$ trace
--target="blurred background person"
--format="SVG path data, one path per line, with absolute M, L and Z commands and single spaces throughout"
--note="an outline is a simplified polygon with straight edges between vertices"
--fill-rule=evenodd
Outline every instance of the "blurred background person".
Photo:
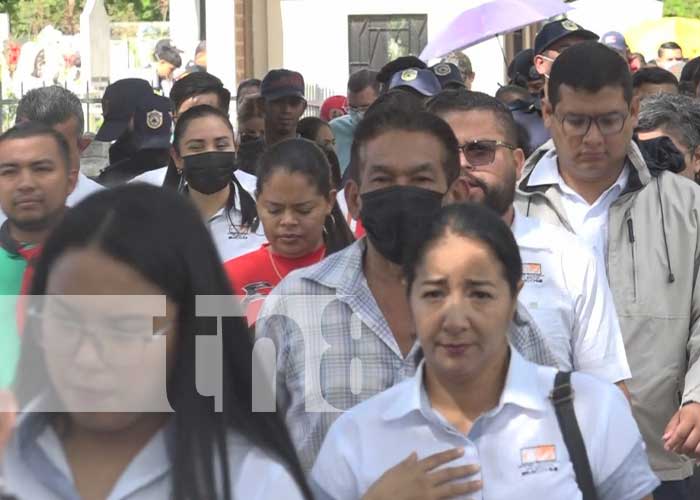
M 240 82 L 237 88 L 236 103 L 239 108 L 244 98 L 250 95 L 256 94 L 260 94 L 261 85 L 262 81 L 256 78 L 252 78 Z
M 676 77 L 670 72 L 660 67 L 649 67 L 641 69 L 634 74 L 632 79 L 635 98 L 643 99 L 657 93 L 662 93 L 679 94 L 679 83 Z
M 676 64 L 684 61 L 683 52 L 682 47 L 675 42 L 671 41 L 661 44 L 658 50 L 656 62 L 658 66 L 665 69 L 669 69 Z
M 337 95 L 328 98 L 324 101 L 321 107 L 319 116 L 323 121 L 328 122 L 336 118 L 343 116 L 347 113 L 347 99 L 345 96 Z
M 336 141 L 331 128 L 324 120 L 314 117 L 304 117 L 299 123 L 297 129 L 300 136 L 315 143 L 324 150 L 334 150 Z
M 451 63 L 457 66 L 461 74 L 464 85 L 468 90 L 471 90 L 473 83 L 475 79 L 475 75 L 470 58 L 467 55 L 460 51 L 454 51 L 445 57 L 442 62 Z
M 155 73 L 152 82 L 153 89 L 158 93 L 166 97 L 168 97 L 173 84 L 175 80 L 174 75 L 175 71 L 182 66 L 181 50 L 172 45 L 170 39 L 162 39 L 156 45 L 154 51 L 154 58 L 155 62 L 154 69 Z
M 334 119 L 330 123 L 336 142 L 336 151 L 340 164 L 341 173 L 345 172 L 350 162 L 350 153 L 355 130 L 369 107 L 378 97 L 380 88 L 376 71 L 364 69 L 352 74 L 349 78 L 347 88 L 347 115 Z
M 307 102 L 305 98 L 305 84 L 303 76 L 298 72 L 285 69 L 278 69 L 269 71 L 264 78 L 260 87 L 260 95 L 264 98 L 265 110 L 265 140 L 267 148 L 286 139 L 296 138 L 298 123 L 307 107 Z
M 668 136 L 684 158 L 685 167 L 680 174 L 697 182 L 700 174 L 700 102 L 691 97 L 666 93 L 653 95 L 643 100 L 640 108 L 637 132 L 639 139 L 643 141 L 662 136 Z
M 265 106 L 264 99 L 258 94 L 251 94 L 243 98 L 238 110 L 237 117 L 237 131 L 238 149 L 236 161 L 237 168 L 252 175 L 256 174 L 257 161 L 259 157 L 265 149 Z

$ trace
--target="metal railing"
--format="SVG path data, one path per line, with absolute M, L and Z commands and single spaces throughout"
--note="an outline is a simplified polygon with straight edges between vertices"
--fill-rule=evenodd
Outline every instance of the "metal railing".
M 86 83 L 85 92 L 77 95 L 83 105 L 83 110 L 85 117 L 85 133 L 95 133 L 98 129 L 102 122 L 102 108 L 101 101 L 102 93 L 109 82 L 105 82 L 105 86 L 100 89 L 92 88 Z M 24 87 L 20 86 L 20 97 L 3 97 L 3 85 L 0 81 L 0 131 L 4 131 L 13 126 L 15 122 L 16 112 L 19 101 L 25 94 Z M 319 116 L 321 107 L 325 99 L 338 93 L 334 91 L 314 84 L 309 84 L 304 87 L 307 101 L 307 108 L 303 116 Z M 232 123 L 236 124 L 236 98 L 232 95 L 232 103 L 230 107 Z

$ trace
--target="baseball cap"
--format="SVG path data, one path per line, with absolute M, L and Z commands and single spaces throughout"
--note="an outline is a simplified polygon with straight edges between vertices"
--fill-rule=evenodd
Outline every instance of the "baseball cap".
M 524 49 L 515 56 L 508 67 L 507 73 L 509 81 L 513 84 L 524 86 L 529 82 L 539 80 L 543 77 L 536 70 L 534 66 L 534 49 Z
M 267 101 L 274 100 L 285 97 L 296 97 L 305 98 L 305 86 L 303 76 L 298 72 L 292 71 L 285 69 L 276 69 L 268 72 L 261 83 L 261 96 Z
M 441 62 L 431 67 L 430 69 L 439 81 L 442 88 L 443 89 L 454 87 L 465 87 L 461 71 L 455 64 L 447 62 Z
M 411 88 L 424 96 L 429 97 L 436 95 L 442 91 L 442 87 L 439 80 L 430 69 L 409 68 L 402 71 L 397 72 L 390 78 L 389 89 L 406 87 Z
M 625 39 L 623 35 L 618 32 L 612 31 L 606 33 L 600 38 L 600 42 L 609 47 L 619 52 L 626 54 L 627 48 L 627 44 Z
M 139 150 L 150 149 L 169 149 L 172 127 L 171 103 L 169 99 L 152 93 L 149 95 L 143 96 L 134 115 L 134 133 L 139 139 Z
M 468 56 L 462 52 L 458 51 L 454 51 L 447 55 L 443 60 L 443 62 L 451 63 L 456 65 L 459 69 L 465 79 L 473 73 L 472 63 Z
M 556 42 L 568 36 L 575 35 L 583 37 L 592 40 L 598 40 L 598 35 L 582 27 L 569 19 L 561 19 L 547 24 L 537 33 L 535 40 L 535 55 L 541 54 Z
M 107 87 L 102 98 L 102 110 L 104 121 L 96 135 L 94 140 L 110 142 L 119 138 L 127 128 L 131 117 L 136 110 L 139 102 L 145 97 L 153 94 L 152 86 L 145 80 L 136 78 L 129 78 L 115 81 Z

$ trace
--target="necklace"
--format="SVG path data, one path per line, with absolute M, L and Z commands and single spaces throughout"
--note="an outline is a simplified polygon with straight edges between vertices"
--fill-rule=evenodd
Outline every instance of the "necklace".
M 274 258 L 270 249 L 270 246 L 267 247 L 267 252 L 269 260 L 275 273 L 279 279 L 280 281 L 284 278 L 283 277 L 278 268 L 275 262 Z M 314 262 L 314 264 L 320 262 L 325 256 L 326 250 L 325 252 L 325 248 L 317 262 Z

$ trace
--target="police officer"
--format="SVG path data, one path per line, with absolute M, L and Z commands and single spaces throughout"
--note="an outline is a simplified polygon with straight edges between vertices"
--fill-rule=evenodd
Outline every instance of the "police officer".
M 104 185 L 111 186 L 124 183 L 138 175 L 167 165 L 169 157 L 170 137 L 172 126 L 171 105 L 168 99 L 154 94 L 147 81 L 136 79 L 126 79 L 115 82 L 107 88 L 102 99 L 104 122 L 97 135 L 95 140 L 114 141 L 109 150 L 110 164 L 99 173 L 98 182 Z
M 585 29 L 569 19 L 563 19 L 547 23 L 536 36 L 533 62 L 536 73 L 547 79 L 551 70 L 551 65 L 561 52 L 573 45 L 589 40 L 598 40 L 598 35 Z M 530 139 L 529 150 L 533 151 L 549 140 L 551 136 L 543 124 L 541 109 L 541 95 L 534 97 L 531 103 L 523 102 L 516 106 L 511 108 L 515 120 L 527 130 Z M 529 68 L 526 75 L 530 76 Z M 546 98 L 546 85 L 544 90 Z

